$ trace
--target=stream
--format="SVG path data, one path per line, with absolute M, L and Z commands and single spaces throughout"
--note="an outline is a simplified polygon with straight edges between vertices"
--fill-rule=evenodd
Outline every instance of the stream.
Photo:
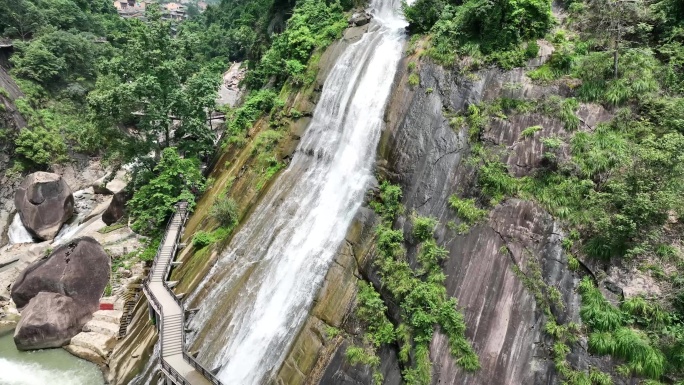
M 225 384 L 264 384 L 275 375 L 305 320 L 331 263 L 373 179 L 372 174 L 376 149 L 383 126 L 383 116 L 405 40 L 404 28 L 407 24 L 401 15 L 400 0 L 373 0 L 371 6 L 374 16 L 368 32 L 357 42 L 349 46 L 336 62 L 325 83 L 311 122 L 292 161 L 241 228 L 205 279 L 190 297 L 190 301 L 200 293 L 207 293 L 190 325 L 193 330 L 203 330 L 203 335 L 195 333 L 188 336 L 194 350 L 199 350 L 198 360 L 211 369 L 219 367 L 218 377 Z

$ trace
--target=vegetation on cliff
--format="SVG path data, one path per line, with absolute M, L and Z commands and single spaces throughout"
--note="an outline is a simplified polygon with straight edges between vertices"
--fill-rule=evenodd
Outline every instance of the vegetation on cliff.
M 402 212 L 401 199 L 402 193 L 400 187 L 383 181 L 378 199 L 370 204 L 383 221 L 376 229 L 376 256 L 373 263 L 377 269 L 383 290 L 400 309 L 399 319 L 395 319 L 396 327 L 387 319 L 388 310 L 373 286 L 362 281 L 359 286 L 356 314 L 365 327 L 363 342 L 365 347 L 350 347 L 347 351 L 347 358 L 353 363 L 365 363 L 374 369 L 374 383 L 382 383 L 382 374 L 378 371 L 380 362 L 375 352 L 381 345 L 395 343 L 400 347 L 399 359 L 403 367 L 402 376 L 406 384 L 430 384 L 432 379 L 432 365 L 429 355 L 429 344 L 437 328 L 448 337 L 451 352 L 459 366 L 468 371 L 479 370 L 479 359 L 464 336 L 466 327 L 463 317 L 458 308 L 456 299 L 449 297 L 444 286 L 445 276 L 439 263 L 448 255 L 447 251 L 436 243 L 433 233 L 437 223 L 434 219 L 425 217 L 414 217 L 412 238 L 418 242 L 417 268 L 412 268 L 405 251 L 403 231 L 392 229 L 394 219 Z
M 419 0 L 405 10 L 415 33 L 428 34 L 422 53 L 477 80 L 477 70 L 490 63 L 508 69 L 526 65 L 526 59 L 536 57 L 538 44 L 548 44 L 555 49 L 544 65 L 526 71 L 530 79 L 540 85 L 558 87 L 563 95 L 549 95 L 533 100 L 499 99 L 471 106 L 451 116 L 454 129 L 469 128 L 472 154 L 468 162 L 476 171 L 477 192 L 467 197 L 452 197 L 451 204 L 465 224 L 473 222 L 481 209 L 487 209 L 512 196 L 538 202 L 563 224 L 569 237 L 564 241 L 571 270 L 579 270 L 582 259 L 590 266 L 608 265 L 637 266 L 657 279 L 666 290 L 661 296 L 622 298 L 618 307 L 611 305 L 587 278 L 581 283 L 583 326 L 548 324 L 547 331 L 556 338 L 555 354 L 557 368 L 568 383 L 612 383 L 610 378 L 593 369 L 584 373 L 572 369 L 565 360 L 579 333 L 588 333 L 591 352 L 618 358 L 615 375 L 640 377 L 658 381 L 684 378 L 681 350 L 684 340 L 681 302 L 683 285 L 679 284 L 683 258 L 680 243 L 684 170 L 682 155 L 684 148 L 682 81 L 682 30 L 684 10 L 680 2 L 669 0 L 631 1 L 578 0 L 562 2 L 552 18 L 549 1 L 468 1 L 460 3 L 432 0 Z M 545 116 L 561 122 L 565 129 L 560 136 L 541 137 L 542 126 L 531 126 L 520 133 L 520 142 L 537 137 L 544 149 L 541 164 L 521 177 L 514 177 L 508 168 L 509 149 L 493 146 L 484 139 L 491 123 L 517 116 Z M 614 118 L 591 128 L 578 115 L 581 103 L 600 103 Z M 600 282 L 604 272 L 594 271 Z M 468 231 L 463 224 L 458 230 Z

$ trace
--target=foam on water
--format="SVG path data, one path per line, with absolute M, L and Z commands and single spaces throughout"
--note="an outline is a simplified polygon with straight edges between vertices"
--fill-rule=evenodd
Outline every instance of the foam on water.
M 50 349 L 27 352 L 20 352 L 16 350 L 11 333 L 0 337 L 0 385 L 102 385 L 104 381 L 102 374 L 96 365 L 71 355 L 63 349 Z

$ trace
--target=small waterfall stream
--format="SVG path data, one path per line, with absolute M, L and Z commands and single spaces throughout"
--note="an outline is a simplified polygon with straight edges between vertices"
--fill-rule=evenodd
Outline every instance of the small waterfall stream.
M 8 229 L 9 245 L 27 243 L 31 243 L 35 242 L 32 236 L 25 227 L 22 222 L 19 213 L 15 213 L 15 214 L 12 222 Z
M 199 350 L 199 360 L 209 368 L 221 367 L 218 376 L 225 384 L 262 384 L 277 371 L 302 325 L 335 254 L 342 241 L 371 181 L 376 148 L 383 125 L 383 115 L 403 48 L 405 20 L 401 17 L 400 0 L 373 0 L 374 17 L 369 30 L 359 41 L 349 46 L 339 58 L 326 81 L 312 120 L 289 167 L 280 177 L 234 238 L 200 286 L 190 297 L 190 302 L 200 293 L 208 292 L 190 326 L 202 333 L 189 336 L 194 349 Z

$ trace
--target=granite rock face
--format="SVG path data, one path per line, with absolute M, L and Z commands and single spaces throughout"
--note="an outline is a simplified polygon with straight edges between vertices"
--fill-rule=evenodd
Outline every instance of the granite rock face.
M 462 111 L 470 105 L 503 97 L 533 100 L 542 100 L 550 95 L 569 96 L 569 90 L 561 84 L 534 85 L 525 74 L 526 68 L 507 71 L 488 69 L 467 78 L 428 62 L 419 64 L 420 86 L 413 88 L 408 86 L 408 72 L 399 73 L 385 116 L 387 126 L 378 148 L 378 174 L 402 186 L 404 213 L 396 221 L 395 228 L 403 229 L 409 262 L 415 266 L 418 247 L 412 238 L 411 214 L 434 217 L 439 223 L 435 233 L 438 243 L 450 252 L 443 266 L 447 278 L 445 285 L 449 295 L 457 298 L 467 325 L 466 336 L 479 356 L 482 369 L 474 373 L 463 372 L 451 355 L 446 337 L 437 330 L 430 344 L 430 356 L 433 363 L 433 384 L 547 385 L 560 383 L 563 379 L 556 373 L 550 351 L 553 342 L 542 329 L 548 319 L 525 280 L 534 279 L 538 284 L 559 289 L 563 306 L 551 305 L 551 311 L 558 322 L 579 321 L 579 297 L 575 289 L 580 277 L 567 269 L 567 257 L 561 245 L 563 234 L 559 224 L 538 204 L 517 199 L 504 200 L 490 210 L 488 218 L 470 229 L 466 234 L 457 234 L 446 226 L 450 222 L 461 223 L 447 201 L 452 194 L 467 196 L 477 191 L 475 170 L 466 161 L 470 153 L 467 128 L 454 130 L 446 114 Z M 542 136 L 570 136 L 559 119 L 531 112 L 502 119 L 494 118 L 482 134 L 486 146 L 499 153 L 513 176 L 529 175 L 545 165 Z M 363 368 L 350 366 L 343 357 L 349 340 L 345 340 L 325 355 L 321 355 L 315 369 L 308 376 L 308 381 L 321 384 L 372 384 L 371 373 Z M 395 348 L 384 348 L 379 352 L 385 384 L 402 384 Z M 591 131 L 597 123 L 610 119 L 610 114 L 600 106 L 583 104 L 577 112 L 581 122 L 579 130 Z M 586 343 L 579 342 L 568 357 L 574 368 L 604 367 L 607 362 L 587 354 Z M 367 248 L 356 254 L 360 274 L 381 289 L 372 262 L 373 248 Z M 358 337 L 353 312 L 349 312 L 342 327 L 349 335 Z M 397 325 L 399 308 L 386 296 L 390 316 Z M 521 138 L 521 131 L 533 125 L 542 127 L 533 137 Z M 568 156 L 567 149 L 560 149 L 558 156 Z
M 28 350 L 59 347 L 68 344 L 72 337 L 80 332 L 82 327 L 91 316 L 84 308 L 70 297 L 56 293 L 40 292 L 29 302 L 22 312 L 22 316 L 15 330 L 14 340 L 18 350 Z
M 542 330 L 547 318 L 524 279 L 540 280 L 537 284 L 558 288 L 564 307 L 552 306 L 551 311 L 559 322 L 579 321 L 579 297 L 575 290 L 579 277 L 567 269 L 567 257 L 561 245 L 563 234 L 555 219 L 536 203 L 509 198 L 495 206 L 486 221 L 473 227 L 462 236 L 447 228 L 449 222 L 460 223 L 447 202 L 452 194 L 467 195 L 477 190 L 474 169 L 466 162 L 469 152 L 467 128 L 453 130 L 443 111 L 461 112 L 470 105 L 503 97 L 542 100 L 550 95 L 563 95 L 567 92 L 562 85 L 543 86 L 532 84 L 522 68 L 509 71 L 491 69 L 478 72 L 473 81 L 425 61 L 420 68 L 421 85 L 415 91 L 399 84 L 387 113 L 388 129 L 380 149 L 389 178 L 403 186 L 405 213 L 396 223 L 404 230 L 409 260 L 414 264 L 418 248 L 411 244 L 411 213 L 437 218 L 439 224 L 436 233 L 438 243 L 448 249 L 449 256 L 444 265 L 447 293 L 459 300 L 467 325 L 466 335 L 479 357 L 482 368 L 474 373 L 463 372 L 454 362 L 445 335 L 436 332 L 430 346 L 430 355 L 433 362 L 433 384 L 555 384 L 561 382 L 549 353 L 552 342 Z M 494 151 L 502 147 L 501 156 L 514 176 L 528 175 L 543 166 L 544 148 L 539 137 L 569 135 L 562 122 L 555 118 L 529 113 L 511 116 L 506 120 L 494 118 L 482 135 L 483 142 Z M 595 124 L 611 117 L 600 106 L 582 105 L 578 112 L 581 122 L 580 130 L 592 130 Z M 600 365 L 587 351 L 576 346 L 570 360 L 574 367 L 586 368 L 588 364 Z M 523 139 L 520 133 L 532 125 L 541 125 L 540 134 Z M 406 78 L 396 83 L 406 84 Z M 424 92 L 431 87 L 435 92 Z
M 13 284 L 11 292 L 11 296 L 18 308 L 26 306 L 32 298 L 40 292 L 48 292 L 61 294 L 72 298 L 74 302 L 87 311 L 91 313 L 97 310 L 102 293 L 109 280 L 110 268 L 110 258 L 99 243 L 95 239 L 88 237 L 82 237 L 71 241 L 57 248 L 48 256 L 34 263 L 25 269 Z
M 24 225 L 30 233 L 41 240 L 50 240 L 55 237 L 64 223 L 74 214 L 74 200 L 71 190 L 64 179 L 55 173 L 37 172 L 26 177 L 16 191 L 15 198 L 15 204 Z

